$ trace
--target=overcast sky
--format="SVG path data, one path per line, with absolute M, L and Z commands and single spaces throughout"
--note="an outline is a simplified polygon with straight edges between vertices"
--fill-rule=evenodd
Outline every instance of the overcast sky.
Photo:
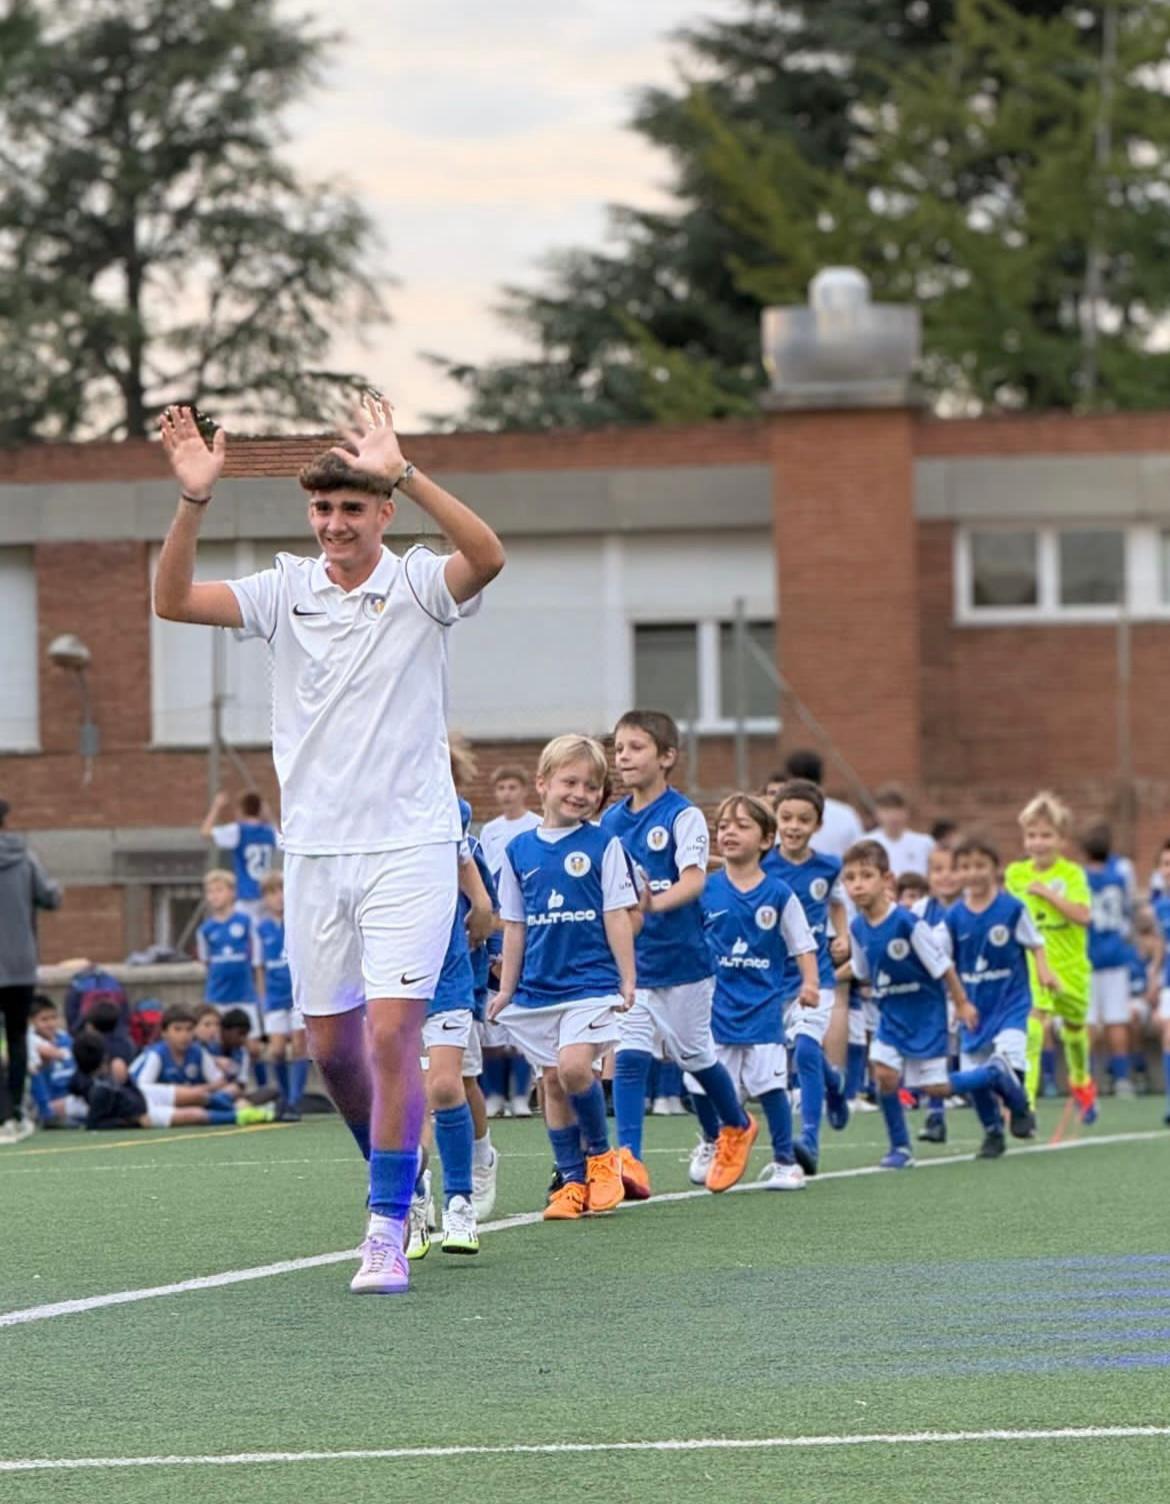
M 286 0 L 286 11 L 313 14 L 319 24 L 345 33 L 321 89 L 291 115 L 291 159 L 305 175 L 343 181 L 360 197 L 382 233 L 386 293 L 395 322 L 368 352 L 342 344 L 336 355 L 370 374 L 394 397 L 404 429 L 423 427 L 423 414 L 456 410 L 461 394 L 420 357 L 426 349 L 474 362 L 519 351 L 523 345 L 493 314 L 501 283 L 533 283 L 541 256 L 559 246 L 604 244 L 607 203 L 661 206 L 667 202 L 668 162 L 626 126 L 639 87 L 671 81 L 680 55 L 669 34 L 683 22 L 741 13 L 739 0 L 529 0 L 422 0 L 413 6 L 365 0 Z

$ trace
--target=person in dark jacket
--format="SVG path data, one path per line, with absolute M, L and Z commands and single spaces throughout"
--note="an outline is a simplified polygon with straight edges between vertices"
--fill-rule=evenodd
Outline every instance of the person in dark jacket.
M 27 1031 L 36 982 L 38 958 L 36 927 L 36 910 L 57 908 L 61 900 L 61 888 L 47 876 L 30 851 L 23 836 L 3 829 L 9 810 L 8 802 L 0 799 L 0 1014 L 5 1028 L 7 1063 L 6 1080 L 0 1080 L 0 1144 L 17 1141 L 33 1130 L 21 1112 L 27 1074 Z

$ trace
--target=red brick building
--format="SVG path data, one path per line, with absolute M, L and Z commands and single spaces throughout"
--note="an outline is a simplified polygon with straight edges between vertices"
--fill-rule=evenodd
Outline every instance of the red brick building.
M 1170 414 L 936 421 L 904 408 L 775 413 L 745 422 L 548 435 L 420 435 L 403 442 L 407 455 L 482 510 L 504 536 L 511 560 L 481 616 L 457 629 L 450 718 L 481 747 L 484 774 L 502 756 L 527 758 L 554 730 L 604 728 L 634 698 L 668 704 L 689 725 L 687 783 L 706 799 L 733 784 L 738 759 L 754 783 L 766 774 L 784 744 L 837 749 L 868 787 L 895 777 L 913 790 L 920 822 L 948 813 L 996 832 L 1010 851 L 1015 809 L 1041 784 L 1060 788 L 1084 818 L 1109 814 L 1144 866 L 1170 828 L 1165 748 L 1170 730 Z M 217 634 L 152 621 L 149 596 L 152 564 L 176 495 L 155 444 L 51 446 L 5 453 L 0 461 L 0 630 L 7 649 L 0 692 L 0 793 L 68 892 L 66 907 L 43 924 L 45 959 L 82 953 L 109 958 L 174 931 L 203 863 L 196 828 L 207 806 L 211 653 L 220 652 L 226 732 L 250 777 L 275 797 L 265 740 L 263 649 L 211 643 Z M 225 481 L 207 520 L 202 558 L 211 577 L 262 568 L 276 548 L 310 546 L 295 472 L 320 439 L 232 439 Z M 80 635 L 93 655 L 87 681 L 102 745 L 84 782 L 77 683 L 45 658 L 48 643 L 65 631 Z M 790 695 L 738 651 L 745 635 L 774 659 Z M 405 507 L 395 537 L 426 536 L 425 520 Z M 223 781 L 239 788 L 243 776 L 227 761 Z M 849 792 L 839 766 L 828 783 Z M 476 813 L 491 812 L 482 786 Z

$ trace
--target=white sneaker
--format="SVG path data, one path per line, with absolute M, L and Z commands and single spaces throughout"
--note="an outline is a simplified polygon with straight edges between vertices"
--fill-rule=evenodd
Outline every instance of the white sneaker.
M 775 1162 L 766 1165 L 758 1178 L 758 1183 L 766 1185 L 770 1189 L 779 1191 L 798 1190 L 806 1187 L 806 1174 L 798 1164 L 789 1165 Z
M 468 1255 L 478 1253 L 480 1247 L 475 1213 L 472 1202 L 464 1195 L 452 1196 L 443 1214 L 443 1230 L 441 1248 L 443 1252 Z
M 409 1287 L 409 1266 L 401 1244 L 401 1234 L 395 1235 L 394 1229 L 399 1225 L 382 1218 L 371 1217 L 367 1235 L 361 1247 L 362 1264 L 349 1285 L 353 1293 L 394 1294 L 405 1293 Z M 375 1230 L 375 1224 L 381 1224 L 380 1229 Z
M 1135 1098 L 1137 1094 L 1134 1082 L 1127 1077 L 1117 1079 L 1114 1086 L 1114 1096 L 1118 1098 Z
M 877 1104 L 868 1100 L 867 1098 L 859 1096 L 850 1102 L 850 1106 L 853 1112 L 860 1113 L 873 1113 L 880 1110 Z
M 31 1118 L 26 1116 L 18 1120 L 10 1120 L 0 1127 L 0 1144 L 15 1144 L 23 1141 L 33 1135 L 35 1131 L 35 1125 Z
M 425 1258 L 431 1246 L 430 1232 L 433 1220 L 433 1211 L 431 1189 L 431 1173 L 429 1169 L 422 1174 L 422 1191 L 412 1196 L 408 1217 L 405 1258 L 413 1262 Z
M 708 1172 L 715 1158 L 716 1144 L 701 1137 L 690 1157 L 688 1175 L 690 1182 L 696 1185 L 705 1185 Z
M 472 1176 L 472 1202 L 476 1220 L 488 1220 L 494 1207 L 497 1193 L 498 1153 L 493 1146 L 489 1162 L 482 1164 L 473 1163 Z
M 515 1118 L 531 1118 L 533 1114 L 529 1096 L 516 1095 L 511 1100 L 509 1104 L 511 1116 Z
M 685 1115 L 686 1110 L 683 1105 L 681 1098 L 677 1096 L 667 1096 L 665 1100 L 668 1115 L 675 1116 Z
M 661 1116 L 666 1116 L 670 1115 L 670 1110 L 667 1097 L 660 1096 L 653 1099 L 650 1111 L 652 1115 Z
M 0 1124 L 0 1145 L 7 1145 L 17 1142 L 16 1131 L 18 1126 L 15 1121 L 9 1120 Z
M 499 1118 L 505 1116 L 507 1107 L 506 1099 L 501 1094 L 492 1094 L 485 1097 L 485 1110 L 487 1118 Z

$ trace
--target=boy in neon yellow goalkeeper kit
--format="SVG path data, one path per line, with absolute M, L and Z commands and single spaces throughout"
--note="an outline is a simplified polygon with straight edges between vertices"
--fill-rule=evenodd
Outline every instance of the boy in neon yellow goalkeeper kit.
M 1071 811 L 1057 796 L 1044 791 L 1031 800 L 1019 816 L 1027 858 L 1011 863 L 1005 871 L 1005 889 L 1026 904 L 1041 935 L 1049 963 L 1061 986 L 1051 991 L 1040 984 L 1031 952 L 1028 961 L 1034 1008 L 1028 1022 L 1026 1087 L 1030 1101 L 1036 1103 L 1045 1026 L 1054 1014 L 1061 1020 L 1061 1035 L 1070 1088 L 1085 1124 L 1097 1120 L 1096 1089 L 1089 1072 L 1089 1040 L 1086 1026 L 1090 1000 L 1091 972 L 1087 948 L 1092 899 L 1085 871 L 1062 853 L 1071 830 Z

